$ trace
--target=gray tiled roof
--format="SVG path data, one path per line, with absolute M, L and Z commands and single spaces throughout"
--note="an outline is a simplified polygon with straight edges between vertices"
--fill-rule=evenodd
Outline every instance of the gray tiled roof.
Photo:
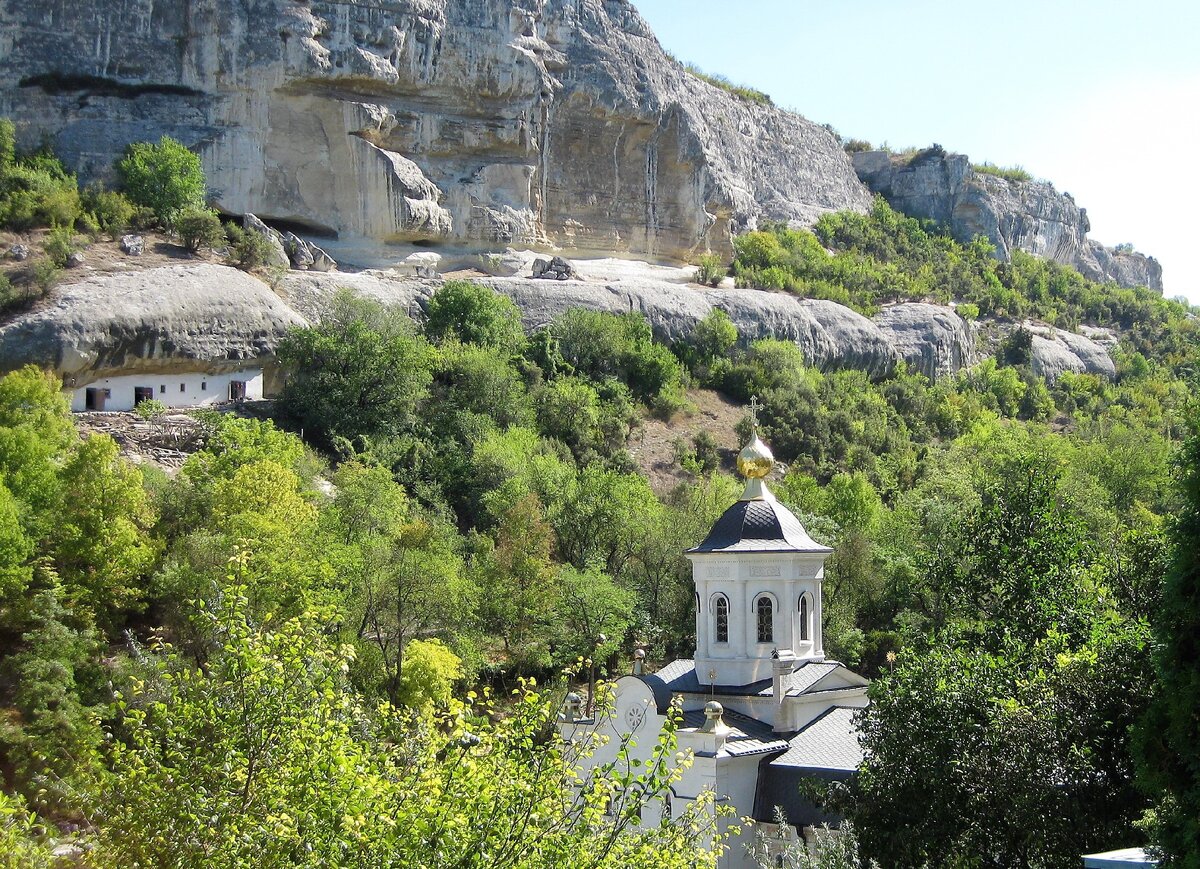
M 722 721 L 731 729 L 726 739 L 725 750 L 731 755 L 742 756 L 760 753 L 782 752 L 788 748 L 788 743 L 776 735 L 769 724 L 726 708 Z M 701 709 L 683 713 L 682 728 L 699 728 L 705 723 L 706 717 Z
M 863 760 L 863 754 L 853 716 L 860 710 L 850 707 L 834 706 L 797 733 L 789 742 L 789 748 L 783 755 L 770 761 L 772 766 L 787 767 L 816 770 L 836 770 L 850 772 L 856 770 Z
M 671 662 L 655 673 L 639 677 L 653 690 L 659 711 L 665 711 L 674 693 L 703 693 L 718 696 L 772 696 L 772 680 L 766 679 L 740 686 L 701 684 L 696 673 L 694 660 L 681 659 Z M 818 686 L 822 679 L 835 671 L 840 670 L 853 674 L 836 661 L 801 661 L 784 680 L 785 690 L 790 697 L 821 690 Z
M 761 500 L 742 500 L 729 507 L 713 526 L 705 540 L 698 546 L 687 551 L 696 553 L 713 552 L 800 552 L 829 553 L 833 550 L 813 541 L 794 514 L 772 496 Z

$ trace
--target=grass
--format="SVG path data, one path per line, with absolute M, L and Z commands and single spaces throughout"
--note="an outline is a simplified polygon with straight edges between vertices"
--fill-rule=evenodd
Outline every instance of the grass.
M 1020 166 L 1012 167 L 1001 167 L 989 162 L 977 164 L 971 164 L 974 171 L 978 173 L 999 177 L 1009 181 L 1020 182 L 1025 182 L 1033 180 L 1033 176 L 1026 170 Z
M 693 63 L 687 63 L 682 66 L 690 74 L 745 101 L 766 106 L 775 105 L 768 94 L 750 87 L 736 84 L 722 75 L 710 74 L 705 72 Z

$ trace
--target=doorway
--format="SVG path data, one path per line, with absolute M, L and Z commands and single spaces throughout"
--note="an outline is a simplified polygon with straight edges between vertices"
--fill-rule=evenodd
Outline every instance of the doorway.
M 90 387 L 85 389 L 85 409 L 89 411 L 104 411 L 108 390 L 103 388 L 96 388 Z
M 140 386 L 134 388 L 134 406 L 135 408 L 143 402 L 153 400 L 155 395 L 153 387 L 146 387 Z

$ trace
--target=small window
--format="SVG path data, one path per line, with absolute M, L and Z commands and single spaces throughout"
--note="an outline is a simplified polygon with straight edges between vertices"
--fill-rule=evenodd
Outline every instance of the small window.
M 696 612 L 699 613 L 701 609 L 701 603 L 700 596 L 699 592 L 695 592 L 695 596 Z
M 166 385 L 164 384 L 160 384 L 159 394 L 165 394 L 166 392 Z
M 810 623 L 809 596 L 805 594 L 800 597 L 799 603 L 800 625 L 800 637 L 801 641 L 806 641 L 810 640 Z
M 206 391 L 207 389 L 207 382 L 202 380 L 201 385 L 201 391 Z
M 182 393 L 186 392 L 186 384 L 181 382 L 180 387 L 180 393 Z
M 718 596 L 714 602 L 715 624 L 715 632 L 716 642 L 725 643 L 729 641 L 729 605 L 727 599 L 723 596 Z
M 773 604 L 769 597 L 763 596 L 758 599 L 756 603 L 757 641 L 761 643 L 769 643 L 773 641 Z
M 106 388 L 103 390 L 105 399 L 112 399 L 112 393 L 111 388 Z

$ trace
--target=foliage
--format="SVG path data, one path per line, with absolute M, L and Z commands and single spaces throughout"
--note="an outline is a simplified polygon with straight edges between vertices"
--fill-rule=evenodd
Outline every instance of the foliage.
M 116 191 L 110 191 L 97 184 L 92 184 L 83 193 L 83 206 L 86 213 L 91 215 L 99 229 L 113 239 L 119 237 L 130 225 L 134 216 L 134 206 L 124 194 Z
M 230 263 L 245 271 L 251 271 L 266 266 L 272 259 L 272 250 L 268 238 L 262 233 L 233 224 L 225 226 L 230 248 L 229 259 Z
M 226 241 L 225 231 L 216 212 L 210 209 L 189 207 L 180 211 L 174 223 L 175 228 L 184 246 L 195 254 L 203 248 L 215 249 Z
M 696 264 L 695 280 L 699 283 L 716 287 L 728 273 L 728 268 L 725 262 L 717 254 L 707 253 L 699 258 Z
M 773 105 L 770 96 L 763 92 L 747 86 L 735 84 L 723 75 L 706 73 L 693 63 L 684 64 L 684 69 L 693 76 L 733 95 L 746 102 L 767 106 Z
M 431 357 L 427 343 L 417 335 L 405 314 L 343 292 L 336 297 L 332 311 L 315 327 L 291 330 L 277 349 L 280 361 L 294 370 L 278 399 L 284 412 L 299 423 L 318 442 L 332 447 L 340 440 L 396 436 L 412 426 L 417 409 L 431 381 Z
M 117 706 L 120 718 L 111 747 L 114 779 L 93 806 L 101 837 L 92 858 L 96 866 L 325 866 L 402 866 L 487 865 L 543 869 L 579 862 L 616 867 L 713 865 L 694 843 L 705 831 L 703 805 L 656 827 L 638 828 L 632 823 L 642 802 L 656 799 L 673 780 L 667 762 L 673 749 L 673 731 L 668 730 L 646 766 L 633 769 L 622 750 L 616 768 L 600 768 L 584 781 L 573 772 L 582 748 L 542 741 L 554 722 L 558 704 L 527 687 L 517 691 L 503 720 L 494 718 L 486 698 L 460 714 L 431 709 L 411 719 L 386 704 L 370 708 L 344 684 L 345 653 L 322 642 L 313 625 L 297 618 L 268 631 L 250 622 L 235 583 L 221 604 L 205 614 L 216 653 L 201 670 L 162 646 L 146 659 Z M 604 812 L 617 782 L 630 786 L 611 817 Z
M 78 250 L 75 241 L 74 232 L 70 228 L 63 226 L 56 226 L 51 229 L 46 238 L 43 248 L 50 261 L 59 268 L 66 268 L 70 256 Z
M 38 288 L 42 295 L 47 295 L 57 284 L 63 270 L 49 257 L 36 260 L 31 268 L 31 274 L 33 282 Z
M 0 119 L 0 226 L 17 231 L 26 231 L 39 226 L 61 226 L 72 228 L 81 214 L 80 194 L 75 176 L 67 171 L 59 160 L 45 152 L 16 155 L 13 124 L 7 119 Z
M 452 698 L 452 688 L 463 676 L 462 660 L 437 639 L 414 640 L 407 645 L 398 685 L 397 700 L 399 704 L 411 707 L 420 707 L 431 705 L 444 708 L 450 705 Z
M 19 798 L 0 792 L 0 866 L 4 869 L 51 869 L 56 863 L 49 846 L 43 842 L 44 828 L 37 820 L 36 815 L 29 811 Z M 3 159 L 3 127 L 0 126 L 0 159 Z M 0 125 L 8 123 L 4 119 L 0 119 Z
M 971 168 L 978 173 L 1002 178 L 1011 182 L 1028 182 L 1033 180 L 1033 176 L 1021 166 L 1011 167 L 1001 167 L 989 162 L 984 162 L 977 164 L 971 164 Z
M 201 208 L 205 205 L 206 189 L 204 174 L 199 157 L 179 142 L 164 135 L 157 144 L 142 142 L 130 144 L 115 166 L 124 192 L 133 204 L 150 208 L 163 226 L 172 227 L 181 213 L 188 208 Z
M 1195 713 L 1200 704 L 1200 652 L 1197 647 L 1200 630 L 1200 425 L 1193 423 L 1192 435 L 1181 451 L 1178 462 L 1183 503 L 1172 525 L 1173 560 L 1162 591 L 1161 603 L 1152 616 L 1156 640 L 1154 696 L 1138 729 L 1139 771 L 1147 791 L 1155 798 L 1153 836 L 1164 857 L 1160 866 L 1193 868 L 1200 865 L 1200 777 L 1196 776 L 1200 759 L 1200 724 Z
M 511 300 L 490 289 L 465 281 L 447 281 L 431 297 L 426 310 L 426 336 L 439 343 L 451 335 L 461 342 L 492 348 L 510 355 L 517 353 L 524 343 L 524 334 L 521 324 L 519 311 Z

